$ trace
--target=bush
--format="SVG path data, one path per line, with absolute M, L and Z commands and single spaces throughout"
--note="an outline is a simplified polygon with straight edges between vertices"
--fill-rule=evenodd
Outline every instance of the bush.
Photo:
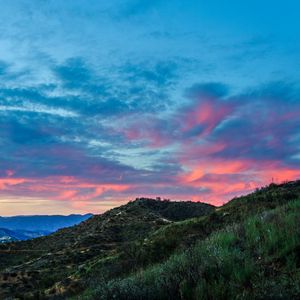
M 90 296 L 95 299 L 227 299 L 273 299 L 275 295 L 279 299 L 293 299 L 300 295 L 300 272 L 299 265 L 300 229 L 299 222 L 300 200 L 270 212 L 269 217 L 262 215 L 249 218 L 239 226 L 232 226 L 211 236 L 204 241 L 200 242 L 190 249 L 170 257 L 166 262 L 151 267 L 126 278 L 112 280 L 100 286 Z

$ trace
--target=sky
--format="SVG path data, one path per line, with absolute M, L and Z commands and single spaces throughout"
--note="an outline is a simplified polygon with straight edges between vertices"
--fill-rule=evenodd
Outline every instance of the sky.
M 157 197 L 179 200 L 202 201 L 219 206 L 236 196 L 248 193 L 273 181 L 277 183 L 300 178 L 300 5 L 298 0 L 273 1 L 205 0 L 166 1 L 158 0 L 63 0 L 0 0 L 0 215 L 41 214 L 99 213 L 138 197 Z

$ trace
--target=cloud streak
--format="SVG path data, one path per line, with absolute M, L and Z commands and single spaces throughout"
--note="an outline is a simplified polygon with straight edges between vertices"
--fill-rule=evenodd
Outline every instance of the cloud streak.
M 232 197 L 249 191 L 272 180 L 278 182 L 295 179 L 300 176 L 299 160 L 296 158 L 299 153 L 299 106 L 297 100 L 300 94 L 294 85 L 278 82 L 252 89 L 248 92 L 235 95 L 229 93 L 229 87 L 219 83 L 208 83 L 194 84 L 183 93 L 187 102 L 170 112 L 155 116 L 143 111 L 123 114 L 112 123 L 102 122 L 98 117 L 102 113 L 95 113 L 95 119 L 83 120 L 80 115 L 54 114 L 48 113 L 46 119 L 40 109 L 10 109 L 14 114 L 5 115 L 5 122 L 0 123 L 6 135 L 2 135 L 7 159 L 1 163 L 2 175 L 0 182 L 0 194 L 33 197 L 75 202 L 78 207 L 89 201 L 129 198 L 142 194 L 150 196 L 159 195 L 175 199 L 189 199 L 206 201 L 216 204 L 221 204 Z M 131 164 L 129 159 L 120 162 L 118 147 L 127 148 L 127 154 L 139 148 L 154 158 L 148 168 L 138 167 L 139 163 Z M 34 108 L 40 107 L 38 101 L 45 102 L 45 98 L 36 98 Z M 147 160 L 147 156 L 134 159 Z M 35 120 L 35 126 L 31 125 L 31 120 Z M 18 97 L 22 102 L 22 96 L 19 92 Z M 155 148 L 156 154 L 150 154 Z M 66 128 L 63 124 L 70 124 Z
M 272 181 L 278 182 L 300 178 L 300 136 L 299 33 L 300 26 L 291 26 L 296 19 L 285 17 L 280 24 L 275 20 L 279 11 L 275 4 L 260 3 L 260 12 L 268 11 L 267 21 L 264 25 L 237 4 L 223 8 L 221 16 L 211 5 L 196 1 L 189 1 L 184 5 L 178 1 L 170 3 L 159 1 L 111 1 L 107 4 L 92 0 L 88 5 L 82 0 L 58 2 L 52 1 L 23 1 L 2 3 L 0 15 L 0 207 L 4 214 L 13 211 L 16 201 L 24 202 L 24 206 L 37 212 L 40 204 L 59 211 L 98 212 L 126 201 L 139 196 L 160 196 L 172 199 L 203 201 L 218 204 Z M 284 5 L 280 10 L 291 13 L 291 9 Z M 249 9 L 254 9 L 257 5 L 255 0 Z

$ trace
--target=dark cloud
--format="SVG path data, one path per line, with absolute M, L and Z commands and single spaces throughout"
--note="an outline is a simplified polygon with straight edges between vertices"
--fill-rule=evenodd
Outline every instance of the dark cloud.
M 92 81 L 93 77 L 92 71 L 87 67 L 84 61 L 80 58 L 71 58 L 67 60 L 66 60 L 64 64 L 55 67 L 54 70 L 55 74 L 61 79 L 65 87 L 70 88 L 79 88 L 89 82 Z
M 53 105 L 58 106 L 68 107 L 81 113 L 89 115 L 98 115 L 107 116 L 116 115 L 120 113 L 131 113 L 153 111 L 160 111 L 165 109 L 170 102 L 169 95 L 170 88 L 173 86 L 177 78 L 177 67 L 176 63 L 168 61 L 163 61 L 153 64 L 149 64 L 144 62 L 133 64 L 128 64 L 118 67 L 111 71 L 114 79 L 100 75 L 101 70 L 93 70 L 80 58 L 72 58 L 57 66 L 53 70 L 55 75 L 59 81 L 57 88 L 62 88 L 66 91 L 70 91 L 69 95 L 61 97 L 50 97 L 53 99 L 46 99 L 42 100 L 40 96 L 38 101 L 49 102 Z M 74 91 L 77 91 L 77 96 L 70 96 Z
M 207 83 L 203 83 L 195 84 L 189 88 L 185 90 L 185 96 L 192 99 L 197 98 L 206 97 L 221 98 L 227 96 L 229 92 L 229 87 L 222 83 L 211 82 Z
M 137 81 L 141 82 L 145 82 L 154 84 L 158 87 L 165 87 L 169 85 L 174 82 L 177 77 L 177 72 L 178 68 L 177 64 L 171 61 L 167 62 L 168 61 L 161 61 L 148 68 L 145 68 L 145 64 L 128 64 L 122 69 L 124 73 L 127 77 L 129 81 L 133 82 Z

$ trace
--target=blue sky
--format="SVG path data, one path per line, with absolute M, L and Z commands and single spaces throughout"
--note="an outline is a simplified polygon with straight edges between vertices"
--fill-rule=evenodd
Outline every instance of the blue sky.
M 198 200 L 219 204 L 271 181 L 292 180 L 300 176 L 300 25 L 300 4 L 296 1 L 92 1 L 0 0 L 0 211 L 7 215 L 41 213 L 100 212 L 139 196 L 159 196 L 173 199 Z

